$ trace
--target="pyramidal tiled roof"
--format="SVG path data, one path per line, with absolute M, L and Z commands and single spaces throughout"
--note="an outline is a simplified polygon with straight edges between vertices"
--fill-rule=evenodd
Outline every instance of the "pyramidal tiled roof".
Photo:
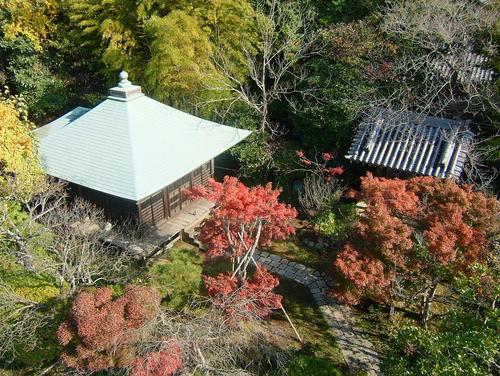
M 131 85 L 123 71 L 119 86 L 111 89 L 108 98 L 93 109 L 78 107 L 60 118 L 38 129 L 40 155 L 43 167 L 49 175 L 93 189 L 127 199 L 138 200 L 148 196 L 185 175 L 246 138 L 251 132 L 211 122 L 172 108 L 142 94 L 139 86 Z
M 346 158 L 355 161 L 420 175 L 427 175 L 444 178 L 451 177 L 459 179 L 467 156 L 467 147 L 472 141 L 474 135 L 469 129 L 467 122 L 416 114 L 412 112 L 395 113 L 388 110 L 383 110 L 371 116 L 360 125 Z

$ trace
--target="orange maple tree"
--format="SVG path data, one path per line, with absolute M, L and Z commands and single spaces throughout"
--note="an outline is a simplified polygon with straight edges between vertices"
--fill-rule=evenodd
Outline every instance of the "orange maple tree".
M 215 203 L 209 219 L 204 222 L 200 231 L 199 240 L 208 246 L 207 254 L 210 258 L 227 256 L 232 262 L 232 274 L 220 274 L 215 277 L 205 277 L 204 281 L 209 294 L 219 301 L 231 294 L 252 303 L 241 305 L 241 308 L 261 317 L 266 317 L 270 309 L 281 308 L 281 297 L 270 291 L 279 283 L 278 279 L 271 276 L 262 265 L 257 268 L 253 278 L 247 280 L 247 270 L 250 265 L 257 265 L 253 257 L 257 247 L 269 246 L 273 240 L 283 239 L 296 231 L 291 221 L 297 216 L 297 211 L 289 205 L 279 202 L 278 198 L 282 190 L 272 188 L 271 182 L 264 186 L 248 187 L 235 177 L 225 176 L 222 183 L 210 179 L 208 187 L 197 187 L 183 192 L 190 198 L 204 198 Z M 227 306 L 224 311 L 229 312 Z
M 182 351 L 178 342 L 174 340 L 169 340 L 165 338 L 163 342 L 163 348 L 158 351 L 151 352 L 144 357 L 138 357 L 133 361 L 129 376 L 170 376 L 175 374 L 182 366 L 182 356 L 181 358 Z
M 215 297 L 214 302 L 228 314 L 233 321 L 246 320 L 250 314 L 262 318 L 268 318 L 271 309 L 281 309 L 282 296 L 271 291 L 279 284 L 279 279 L 270 274 L 263 266 L 258 265 L 255 272 L 252 277 L 244 281 L 239 289 L 237 278 L 232 276 L 228 273 L 221 273 L 214 277 L 205 276 L 204 281 L 210 295 Z
M 369 296 L 391 302 L 395 299 L 410 301 L 420 298 L 422 319 L 426 321 L 438 284 L 467 269 L 473 263 L 485 260 L 491 235 L 499 232 L 499 201 L 466 185 L 460 186 L 450 179 L 446 180 L 429 177 L 415 177 L 407 180 L 378 178 L 369 173 L 362 179 L 361 189 L 355 196 L 367 204 L 367 208 L 359 219 L 354 236 L 348 241 L 333 264 L 344 279 L 344 284 L 331 294 L 337 299 L 352 304 L 357 304 L 362 296 Z
M 134 345 L 138 340 L 136 330 L 154 318 L 160 303 L 160 296 L 153 288 L 145 286 L 127 285 L 122 296 L 113 300 L 112 290 L 106 287 L 80 292 L 76 297 L 71 308 L 69 318 L 59 326 L 57 333 L 58 342 L 64 347 L 60 358 L 66 366 L 82 371 L 93 372 L 114 368 L 119 368 L 133 366 L 133 374 L 139 375 L 143 374 L 140 366 L 144 365 L 150 368 L 158 368 L 154 365 L 159 362 L 164 365 L 169 361 L 172 367 L 176 368 L 180 367 L 179 352 L 175 347 L 172 351 L 165 349 L 158 353 L 151 354 L 145 359 L 137 358 L 135 352 Z M 165 373 L 155 373 L 159 375 L 168 375 Z

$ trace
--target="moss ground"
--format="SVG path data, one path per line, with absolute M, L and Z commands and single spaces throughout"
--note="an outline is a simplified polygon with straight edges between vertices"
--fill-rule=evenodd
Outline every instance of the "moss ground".
M 335 250 L 319 250 L 311 249 L 302 245 L 296 237 L 293 237 L 285 241 L 274 242 L 271 247 L 266 250 L 289 260 L 303 264 L 317 270 L 327 272 L 330 268 L 335 258 L 336 252 Z
M 301 347 L 296 340 L 295 343 L 296 349 L 301 349 L 303 353 L 325 360 L 335 367 L 341 368 L 344 364 L 342 355 L 335 339 L 308 289 L 304 286 L 292 281 L 285 279 L 281 279 L 280 284 L 275 291 L 283 296 L 283 305 L 302 338 L 304 343 Z M 296 338 L 293 330 L 289 325 L 283 313 L 278 313 L 273 316 L 273 321 L 281 325 L 286 326 L 291 337 Z

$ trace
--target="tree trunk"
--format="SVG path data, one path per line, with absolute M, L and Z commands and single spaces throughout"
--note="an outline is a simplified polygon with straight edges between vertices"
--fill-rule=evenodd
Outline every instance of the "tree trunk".
M 27 246 L 23 245 L 21 245 L 21 251 L 19 257 L 19 263 L 27 270 L 34 273 L 35 269 L 33 263 L 34 259 L 33 256 Z
M 423 297 L 422 296 L 421 309 L 421 319 L 424 326 L 427 326 L 427 323 L 430 317 L 431 307 L 436 291 L 438 285 L 438 281 L 433 281 L 431 285 L 427 290 Z
M 395 311 L 393 295 L 393 286 L 394 282 L 392 281 L 391 281 L 390 285 L 390 289 L 389 306 L 389 317 L 391 317 L 394 315 Z

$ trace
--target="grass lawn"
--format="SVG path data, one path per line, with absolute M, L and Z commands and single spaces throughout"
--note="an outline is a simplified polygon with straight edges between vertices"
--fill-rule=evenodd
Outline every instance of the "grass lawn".
M 285 279 L 280 279 L 280 283 L 275 291 L 283 296 L 283 305 L 302 338 L 304 342 L 302 349 L 304 352 L 315 357 L 327 360 L 340 369 L 344 366 L 344 361 L 341 352 L 336 343 L 336 341 L 313 298 L 309 291 L 306 287 L 295 282 Z M 289 332 L 291 337 L 296 338 L 292 328 L 291 328 L 282 312 L 273 315 L 272 320 L 279 324 Z M 300 350 L 300 344 L 296 340 L 296 348 Z

